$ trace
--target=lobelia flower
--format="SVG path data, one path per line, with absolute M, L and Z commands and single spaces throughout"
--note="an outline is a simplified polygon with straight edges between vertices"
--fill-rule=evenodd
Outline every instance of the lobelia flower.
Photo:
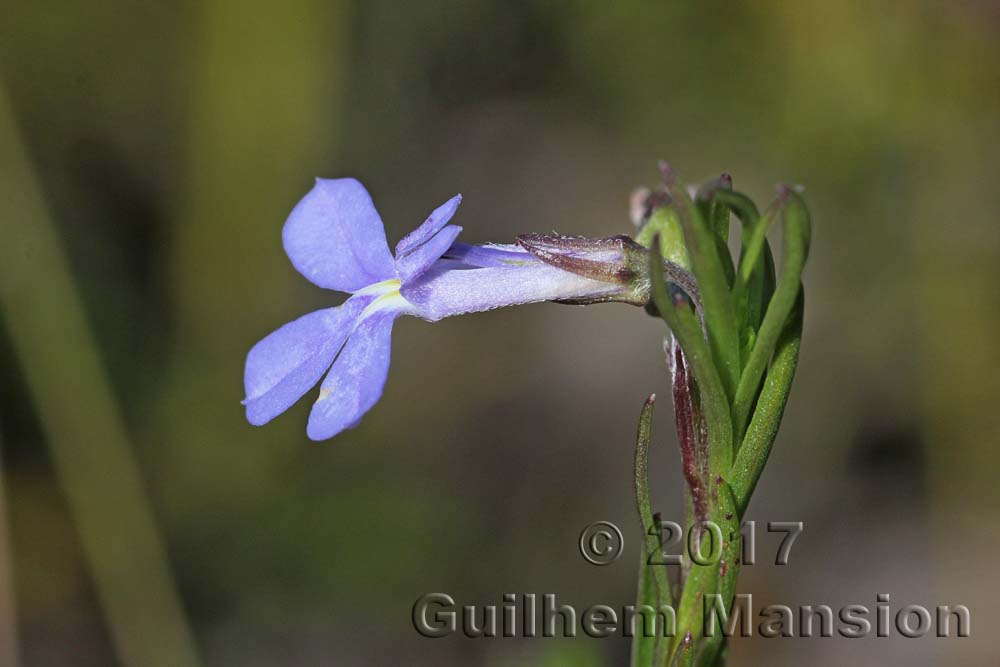
M 432 322 L 449 316 L 526 303 L 552 301 L 583 304 L 616 300 L 642 306 L 649 300 L 646 249 L 623 236 L 600 239 L 535 235 L 519 236 L 517 245 L 470 245 L 454 242 L 462 228 L 449 224 L 462 198 L 457 195 L 433 211 L 424 223 L 396 244 L 395 257 L 389 251 L 381 219 L 366 189 L 356 179 L 318 179 L 313 189 L 295 207 L 283 227 L 283 247 L 295 268 L 317 286 L 352 294 L 343 304 L 309 313 L 281 327 L 256 344 L 247 355 L 244 378 L 246 417 L 252 425 L 263 425 L 289 408 L 327 373 L 308 420 L 307 433 L 312 440 L 324 440 L 356 425 L 381 396 L 389 369 L 391 332 L 395 318 L 410 314 Z

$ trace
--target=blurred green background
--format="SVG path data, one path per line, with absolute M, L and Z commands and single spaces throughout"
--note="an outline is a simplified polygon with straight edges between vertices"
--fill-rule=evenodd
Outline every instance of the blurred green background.
M 281 224 L 316 176 L 360 178 L 372 193 L 393 244 L 450 195 L 461 191 L 463 240 L 509 242 L 517 233 L 551 231 L 598 236 L 629 232 L 628 195 L 635 185 L 656 184 L 656 159 L 666 158 L 690 181 L 731 171 L 737 187 L 765 203 L 779 180 L 804 184 L 814 217 L 813 251 L 806 275 L 807 314 L 800 370 L 778 441 L 747 518 L 806 522 L 787 567 L 747 567 L 739 585 L 756 603 L 867 605 L 889 592 L 894 607 L 964 603 L 973 611 L 971 639 L 752 639 L 735 641 L 732 665 L 994 665 L 997 584 L 1000 342 L 1000 192 L 995 185 L 1000 127 L 1000 7 L 986 0 L 890 2 L 332 2 L 328 0 L 82 3 L 5 2 L 0 30 L 1 419 L 4 511 L 0 527 L 0 659 L 34 665 L 184 664 L 194 652 L 205 665 L 620 665 L 627 661 L 627 640 L 423 639 L 411 628 L 410 607 L 424 592 L 448 592 L 461 604 L 501 604 L 502 593 L 556 593 L 562 603 L 626 605 L 633 601 L 638 539 L 631 494 L 632 438 L 641 402 L 649 391 L 670 395 L 660 347 L 663 325 L 630 306 L 571 307 L 545 304 L 428 323 L 406 318 L 396 325 L 391 373 L 384 397 L 358 428 L 322 445 L 305 439 L 308 399 L 265 428 L 247 426 L 241 409 L 243 356 L 256 340 L 297 315 L 339 300 L 298 276 L 281 250 Z M 661 401 L 654 428 L 656 506 L 667 518 L 681 514 L 681 482 L 668 402 Z M 626 527 L 626 554 L 613 566 L 597 569 L 581 559 L 575 543 L 582 526 L 602 518 Z

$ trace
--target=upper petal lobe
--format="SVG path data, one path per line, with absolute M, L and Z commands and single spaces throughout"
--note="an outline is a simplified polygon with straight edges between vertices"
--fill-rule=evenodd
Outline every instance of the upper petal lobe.
M 283 241 L 286 252 L 296 269 L 312 282 L 321 287 L 347 292 L 353 292 L 377 282 L 395 277 L 393 258 L 389 251 L 381 219 L 366 189 L 354 178 L 338 179 L 317 179 L 315 186 L 298 204 L 288 218 L 283 229 Z
M 420 226 L 401 240 L 396 247 L 397 258 L 401 258 L 405 254 L 434 237 L 452 218 L 462 200 L 461 195 L 457 195 L 434 210 Z
M 404 283 L 420 275 L 432 266 L 449 248 L 463 228 L 454 225 L 450 225 L 443 228 L 428 241 L 401 257 L 397 258 L 396 265 L 396 270 L 400 280 Z

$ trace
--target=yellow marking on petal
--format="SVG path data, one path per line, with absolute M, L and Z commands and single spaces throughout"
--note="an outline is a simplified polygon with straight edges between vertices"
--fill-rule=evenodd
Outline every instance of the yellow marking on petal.
M 400 281 L 396 280 L 397 287 L 391 291 L 382 294 L 370 303 L 360 315 L 358 321 L 359 323 L 371 315 L 377 312 L 387 310 L 397 310 L 401 313 L 413 312 L 413 307 L 401 294 L 398 286 Z
M 393 291 L 398 292 L 401 286 L 401 281 L 398 279 L 388 279 L 368 286 L 355 293 L 355 295 L 380 295 L 393 292 Z

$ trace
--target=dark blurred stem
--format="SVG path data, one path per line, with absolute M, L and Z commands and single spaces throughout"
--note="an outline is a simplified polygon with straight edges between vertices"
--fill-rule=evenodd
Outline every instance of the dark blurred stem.
M 0 432 L 0 665 L 16 667 L 20 664 L 19 657 L 17 623 L 13 571 L 13 565 L 7 521 L 7 501 L 4 488 L 2 457 L 2 432 Z
M 65 494 L 120 663 L 127 667 L 185 667 L 198 664 L 194 646 L 174 585 L 164 548 L 132 449 L 58 237 L 48 213 L 40 187 L 17 128 L 5 91 L 0 85 L 0 200 L 3 204 L 3 242 L 0 246 L 0 307 L 50 450 L 57 478 Z

